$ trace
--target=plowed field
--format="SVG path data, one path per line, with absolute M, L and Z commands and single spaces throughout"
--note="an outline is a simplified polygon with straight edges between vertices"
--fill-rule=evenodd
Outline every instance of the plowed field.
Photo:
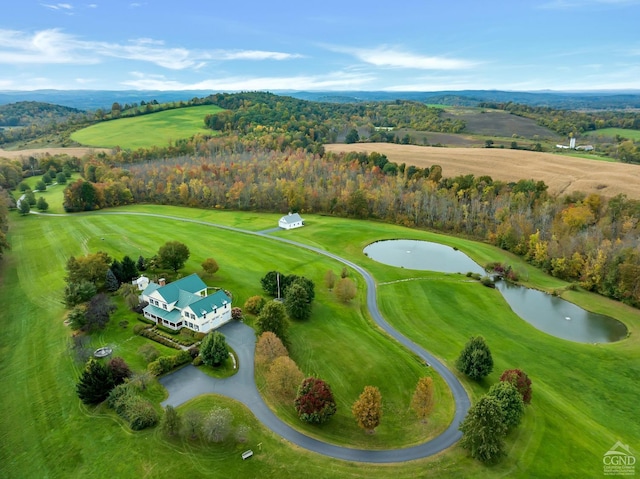
M 437 163 L 443 170 L 443 176 L 450 177 L 472 173 L 477 176 L 490 175 L 494 180 L 513 181 L 524 179 L 542 180 L 548 185 L 550 194 L 566 194 L 581 191 L 587 194 L 596 193 L 606 197 L 612 197 L 621 193 L 625 194 L 630 198 L 640 198 L 640 165 L 599 161 L 546 153 L 505 149 L 463 148 L 443 148 L 381 143 L 363 143 L 361 144 L 333 144 L 325 145 L 326 151 L 339 152 L 354 151 L 377 152 L 386 155 L 390 161 L 423 167 L 429 167 Z

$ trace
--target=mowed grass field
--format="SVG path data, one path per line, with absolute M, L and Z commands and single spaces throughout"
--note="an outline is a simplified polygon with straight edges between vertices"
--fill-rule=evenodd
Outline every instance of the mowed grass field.
M 604 136 L 607 137 L 614 138 L 618 135 L 624 138 L 630 139 L 636 141 L 640 141 L 640 130 L 636 130 L 620 128 L 605 128 L 587 132 L 582 135 L 589 137 L 600 137 Z
M 274 225 L 278 215 L 208 211 L 173 207 L 147 206 L 113 210 L 117 215 L 92 214 L 61 217 L 12 217 L 11 238 L 14 247 L 4 260 L 0 290 L 4 328 L 0 341 L 0 355 L 3 421 L 0 430 L 0 461 L 3 477 L 104 477 L 104 473 L 119 477 L 351 477 L 601 477 L 603 454 L 618 440 L 636 449 L 640 441 L 636 402 L 640 389 L 639 311 L 587 293 L 572 293 L 573 300 L 621 319 L 630 327 L 630 337 L 618 343 L 594 346 L 563 341 L 537 331 L 512 313 L 498 293 L 460 276 L 398 269 L 376 263 L 362 255 L 363 246 L 378 239 L 402 237 L 431 240 L 454 245 L 482 264 L 492 260 L 509 261 L 540 288 L 557 288 L 563 283 L 488 245 L 390 225 L 317 216 L 305 216 L 307 227 L 277 234 L 328 249 L 367 267 L 377 279 L 381 309 L 391 323 L 451 366 L 469 335 L 485 335 L 497 365 L 491 376 L 480 385 L 462 378 L 474 399 L 487 390 L 505 368 L 522 367 L 533 379 L 534 396 L 521 427 L 507 440 L 508 457 L 497 466 L 485 467 L 470 459 L 458 445 L 432 458 L 394 465 L 363 465 L 334 460 L 294 448 L 262 427 L 243 406 L 209 395 L 192 402 L 205 410 L 215 404 L 232 406 L 237 419 L 251 426 L 249 443 L 217 446 L 165 440 L 156 429 L 133 434 L 107 410 L 83 408 L 73 392 L 78 366 L 67 351 L 68 329 L 62 324 L 63 310 L 60 300 L 66 257 L 101 250 L 117 255 L 152 255 L 167 238 L 186 242 L 193 252 L 184 272 L 196 271 L 204 257 L 214 256 L 221 266 L 212 284 L 230 288 L 238 305 L 251 295 L 260 293 L 259 277 L 271 268 L 314 278 L 317 294 L 312 320 L 292 327 L 292 355 L 303 371 L 324 377 L 338 391 L 339 412 L 325 428 L 313 432 L 334 442 L 382 447 L 385 443 L 414 442 L 416 435 L 429 436 L 431 431 L 393 430 L 409 418 L 406 404 L 418 377 L 426 368 L 392 342 L 363 316 L 361 302 L 340 306 L 322 286 L 322 276 L 329 267 L 339 272 L 340 265 L 314 254 L 266 240 L 178 221 L 133 215 L 136 211 L 209 221 L 258 231 Z M 374 436 L 366 436 L 354 426 L 348 406 L 366 383 L 381 386 L 385 408 L 383 422 Z M 257 454 L 249 461 L 242 461 L 238 454 L 250 446 Z
M 445 177 L 472 174 L 477 176 L 490 175 L 494 180 L 515 181 L 522 179 L 542 180 L 548 185 L 550 194 L 568 194 L 578 191 L 588 194 L 595 193 L 607 197 L 625 194 L 630 198 L 640 199 L 640 165 L 609 162 L 598 162 L 588 159 L 549 153 L 493 148 L 442 148 L 384 143 L 359 143 L 350 145 L 344 144 L 333 144 L 325 145 L 325 151 L 340 152 L 356 151 L 371 152 L 375 151 L 386 155 L 390 161 L 423 167 L 430 167 L 435 164 L 441 165 Z
M 99 123 L 75 132 L 71 136 L 72 140 L 87 146 L 129 149 L 148 148 L 155 146 L 167 146 L 170 142 L 191 137 L 198 133 L 215 134 L 212 130 L 206 129 L 204 123 L 205 116 L 223 110 L 215 105 L 201 105 L 164 111 L 131 118 L 125 118 Z

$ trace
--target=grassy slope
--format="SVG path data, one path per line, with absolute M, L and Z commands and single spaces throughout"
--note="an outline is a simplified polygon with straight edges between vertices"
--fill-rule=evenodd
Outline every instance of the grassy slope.
M 613 138 L 615 138 L 617 134 L 624 138 L 631 139 L 636 141 L 640 140 L 640 131 L 636 130 L 620 128 L 605 128 L 584 133 L 584 136 L 607 136 Z
M 496 370 L 484 384 L 466 383 L 477 398 L 504 368 L 517 366 L 527 370 L 534 380 L 534 401 L 527 411 L 524 424 L 508 442 L 509 458 L 489 470 L 468 459 L 457 446 L 436 458 L 395 466 L 359 466 L 324 458 L 285 446 L 251 419 L 253 447 L 260 441 L 268 454 L 259 454 L 251 465 L 240 464 L 234 446 L 209 448 L 191 444 L 167 444 L 154 431 L 131 435 L 116 420 L 100 411 L 88 416 L 73 394 L 74 368 L 63 347 L 68 332 L 61 324 L 62 307 L 56 302 L 62 285 L 60 268 L 68 254 L 79 254 L 78 248 L 116 250 L 130 254 L 152 254 L 167 223 L 127 218 L 16 218 L 12 227 L 13 251 L 6 257 L 0 301 L 8 305 L 5 334 L 0 340 L 3 390 L 16 392 L 0 399 L 7 420 L 2 424 L 0 459 L 10 477 L 74 477 L 117 464 L 119 477 L 169 477 L 190 472 L 215 477 L 222 466 L 229 477 L 243 474 L 279 477 L 319 474 L 324 477 L 418 477 L 428 470 L 435 477 L 503 476 L 574 477 L 599 476 L 602 472 L 601 456 L 617 440 L 633 445 L 640 443 L 640 430 L 635 419 L 634 404 L 639 391 L 638 312 L 591 295 L 573 292 L 572 299 L 620 318 L 631 326 L 631 338 L 616 344 L 596 346 L 576 344 L 545 336 L 512 314 L 498 293 L 458 277 L 390 268 L 362 257 L 362 248 L 372 240 L 405 236 L 447 242 L 470 254 L 481 263 L 508 255 L 486 245 L 387 225 L 310 216 L 304 229 L 280 233 L 333 250 L 366 266 L 381 283 L 410 278 L 422 278 L 415 281 L 379 285 L 382 309 L 394 325 L 451 364 L 469 335 L 480 333 L 487 338 L 496 359 Z M 187 268 L 194 268 L 206 256 L 215 256 L 220 264 L 219 284 L 231 284 L 240 301 L 257 291 L 257 286 L 242 287 L 263 271 L 290 261 L 293 270 L 305 275 L 310 267 L 319 286 L 326 267 L 337 267 L 299 252 L 290 255 L 251 239 L 252 255 L 236 259 L 243 243 L 186 225 L 173 229 L 179 240 L 195 233 L 207 238 L 206 247 L 193 247 L 193 258 Z M 292 332 L 295 341 L 294 356 L 301 366 L 325 368 L 323 376 L 331 381 L 361 381 L 357 371 L 367 363 L 351 350 L 332 351 L 330 341 L 322 345 L 341 360 L 327 369 L 322 348 L 303 346 L 305 340 L 322 343 L 322 336 L 304 335 L 319 325 L 297 325 Z M 374 357 L 385 353 L 392 375 L 415 374 L 417 367 L 392 345 L 385 347 L 386 338 L 370 331 L 354 306 L 341 309 L 339 316 L 350 323 L 343 328 L 351 344 L 366 341 L 365 352 Z M 146 206 L 140 209 L 246 226 L 256 217 L 256 231 L 273 225 L 277 215 L 261 215 Z M 511 257 L 510 261 L 542 287 L 553 288 L 561 284 Z M 345 396 L 359 393 L 363 384 L 341 385 Z M 328 322 L 320 325 L 319 332 L 332 333 Z M 336 441 L 336 429 L 322 432 Z M 379 436 L 393 437 L 381 426 Z M 27 294 L 24 303 L 10 300 Z M 383 419 L 383 423 L 396 414 L 395 409 Z M 44 300 L 38 292 L 49 291 Z M 323 302 L 320 286 L 318 303 Z
M 221 111 L 219 107 L 212 105 L 204 105 L 164 111 L 136 117 L 103 122 L 96 124 L 73 133 L 70 138 L 83 145 L 102 147 L 119 147 L 125 149 L 148 148 L 156 145 L 161 146 L 167 145 L 171 141 L 190 137 L 198 133 L 214 134 L 211 130 L 205 129 L 204 124 L 204 117 L 209 114 Z

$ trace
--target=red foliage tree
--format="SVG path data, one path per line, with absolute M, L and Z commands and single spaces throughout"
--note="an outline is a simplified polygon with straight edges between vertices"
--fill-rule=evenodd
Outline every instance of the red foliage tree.
M 303 381 L 298 391 L 298 395 L 295 401 L 295 406 L 300 419 L 306 422 L 313 423 L 325 423 L 336 411 L 336 404 L 331 390 L 328 384 L 321 379 L 310 377 Z
M 525 404 L 530 404 L 532 394 L 531 381 L 525 372 L 519 369 L 510 369 L 503 372 L 500 378 L 500 381 L 509 382 L 514 385 L 518 392 L 520 393 Z
M 119 357 L 115 357 L 110 359 L 107 366 L 110 371 L 115 385 L 123 384 L 127 378 L 131 378 L 132 372 L 130 368 L 123 358 Z

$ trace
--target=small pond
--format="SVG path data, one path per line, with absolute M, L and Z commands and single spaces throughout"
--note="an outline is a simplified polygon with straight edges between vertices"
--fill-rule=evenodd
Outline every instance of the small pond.
M 586 343 L 603 343 L 621 340 L 627 335 L 627 328 L 623 323 L 610 317 L 586 311 L 574 304 L 543 292 L 500 281 L 495 285 L 515 313 L 538 329 L 559 338 Z M 370 244 L 364 249 L 364 253 L 373 260 L 389 265 L 418 270 L 426 270 L 447 273 L 465 273 L 470 272 L 486 274 L 483 268 L 462 252 L 441 244 L 415 240 L 387 240 Z

